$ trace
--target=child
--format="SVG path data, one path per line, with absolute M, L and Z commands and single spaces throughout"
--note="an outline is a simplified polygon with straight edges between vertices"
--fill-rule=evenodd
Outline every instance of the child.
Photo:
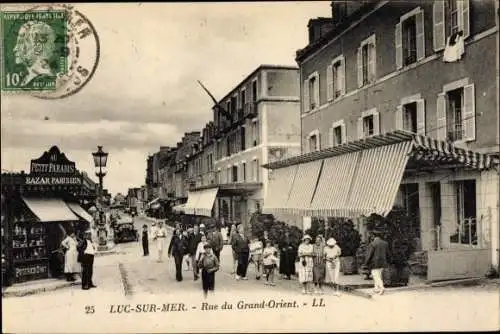
M 275 285 L 274 280 L 274 273 L 277 266 L 277 250 L 272 244 L 270 240 L 266 240 L 266 246 L 263 251 L 263 262 L 266 278 L 266 283 L 273 286 Z
M 204 252 L 201 256 L 200 261 L 198 261 L 198 266 L 202 271 L 201 275 L 202 279 L 202 288 L 206 299 L 208 291 L 214 291 L 215 279 L 215 272 L 219 270 L 219 262 L 217 258 L 214 254 L 210 245 L 207 242 L 204 246 Z
M 256 275 L 256 279 L 259 280 L 261 275 L 262 256 L 263 250 L 263 243 L 257 238 L 259 237 L 255 237 L 252 241 L 249 246 L 250 252 L 251 260 L 254 264 Z

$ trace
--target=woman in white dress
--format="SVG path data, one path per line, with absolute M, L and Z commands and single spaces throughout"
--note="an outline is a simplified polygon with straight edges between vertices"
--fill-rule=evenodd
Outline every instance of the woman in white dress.
M 325 282 L 333 284 L 336 290 L 334 295 L 339 295 L 339 286 L 340 264 L 340 260 L 341 250 L 334 238 L 329 238 L 326 245 L 324 249 L 324 253 L 326 261 L 326 277 Z
M 298 271 L 299 281 L 303 286 L 302 293 L 305 294 L 314 292 L 310 287 L 313 280 L 313 261 L 314 253 L 313 246 L 311 243 L 311 237 L 307 234 L 302 238 L 302 242 L 298 248 L 299 265 Z
M 76 281 L 75 274 L 80 272 L 80 265 L 77 260 L 78 260 L 78 252 L 77 247 L 78 243 L 74 232 L 70 232 L 70 234 L 66 236 L 64 240 L 62 241 L 61 245 L 65 251 L 65 255 L 64 272 L 66 276 L 67 281 Z
M 167 234 L 167 231 L 162 222 L 160 221 L 158 225 L 157 229 L 155 229 L 154 240 L 156 241 L 157 245 L 158 254 L 158 258 L 157 262 L 163 262 L 162 255 L 163 257 L 163 251 L 165 247 L 165 242 Z
M 206 235 L 203 232 L 201 236 L 201 241 L 198 243 L 195 255 L 195 260 L 197 263 L 200 259 L 201 255 L 205 253 L 204 245 L 208 243 Z

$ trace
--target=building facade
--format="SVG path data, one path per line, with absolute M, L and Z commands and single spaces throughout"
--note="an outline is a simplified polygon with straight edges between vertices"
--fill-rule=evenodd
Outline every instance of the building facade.
M 473 0 L 433 1 L 368 1 L 358 2 L 344 1 L 332 2 L 333 16 L 329 21 L 322 18 L 309 21 L 310 44 L 297 52 L 296 59 L 300 69 L 301 95 L 302 158 L 284 165 L 271 164 L 272 173 L 286 179 L 286 169 L 295 176 L 294 188 L 307 178 L 302 194 L 311 200 L 306 205 L 294 197 L 294 189 L 279 203 L 271 201 L 264 206 L 292 223 L 318 215 L 340 214 L 354 217 L 375 212 L 387 214 L 387 206 L 400 206 L 416 217 L 415 229 L 421 250 L 426 253 L 427 279 L 434 280 L 483 275 L 489 265 L 498 266 L 499 251 L 498 176 L 499 135 L 498 92 L 498 2 Z M 390 157 L 382 149 L 390 147 L 412 154 L 410 161 L 400 155 L 402 169 L 392 172 L 401 176 L 391 180 L 398 187 L 386 187 L 388 198 L 380 195 L 386 175 L 378 162 Z M 341 165 L 332 176 L 345 185 L 344 196 L 324 193 L 324 199 L 315 201 L 323 187 L 321 176 L 328 172 L 334 156 L 342 156 L 349 168 L 341 179 Z M 386 199 L 383 211 L 368 198 L 348 201 L 359 185 L 364 185 L 363 194 Z M 367 157 L 374 153 L 371 165 L 363 166 L 363 156 Z M 431 159 L 432 154 L 444 157 L 448 164 Z M 401 148 L 408 143 L 410 148 Z
M 212 216 L 222 222 L 247 223 L 252 213 L 261 209 L 267 186 L 267 171 L 262 168 L 262 164 L 295 155 L 300 152 L 300 132 L 299 75 L 297 67 L 262 65 L 250 74 L 223 98 L 218 103 L 213 110 L 214 115 L 213 122 L 208 123 L 204 130 L 199 149 L 190 161 L 193 181 L 190 188 L 193 201 L 187 200 L 187 213 L 199 215 Z M 221 107 L 228 113 L 222 112 Z M 200 198 L 195 197 L 200 193 Z

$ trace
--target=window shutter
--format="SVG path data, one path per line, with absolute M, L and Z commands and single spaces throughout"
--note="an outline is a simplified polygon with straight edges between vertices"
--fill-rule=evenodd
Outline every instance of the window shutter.
M 417 134 L 421 135 L 425 135 L 426 133 L 426 129 L 425 108 L 425 100 L 423 99 L 419 99 L 421 100 L 416 101 L 417 105 Z
M 395 41 L 396 61 L 396 67 L 397 69 L 401 69 L 403 65 L 402 39 L 402 27 L 401 23 L 397 23 L 399 24 L 396 24 L 395 33 Z
M 315 110 L 316 108 L 317 110 L 320 106 L 320 98 L 319 85 L 319 81 L 320 79 L 319 74 L 316 74 L 316 79 L 314 83 L 315 87 L 314 93 L 315 93 L 314 99 L 316 106 Z
M 476 139 L 475 116 L 475 97 L 474 84 L 464 86 L 464 111 L 462 114 L 462 125 L 464 129 L 464 137 L 466 141 L 472 141 Z
M 304 112 L 308 112 L 309 110 L 310 104 L 309 99 L 310 101 L 309 92 L 309 80 L 305 80 L 304 82 L 303 93 L 304 91 L 303 97 L 304 99 L 303 104 L 304 108 Z
M 342 56 L 339 71 L 340 77 L 339 81 L 341 85 L 341 95 L 344 95 L 346 92 L 346 85 L 345 66 L 345 57 Z
M 444 49 L 445 45 L 445 2 L 441 0 L 435 0 L 433 6 L 433 45 L 434 51 L 438 51 Z
M 424 13 L 425 12 L 421 11 L 416 14 L 415 18 L 416 24 L 416 42 L 417 56 L 417 60 L 421 60 L 421 59 L 425 58 L 425 43 L 424 22 Z
M 396 109 L 395 116 L 395 126 L 396 130 L 404 130 L 403 123 L 403 106 L 399 105 L 398 105 Z
M 334 126 L 330 127 L 329 132 L 329 147 L 333 147 L 334 145 L 334 127 L 332 127 Z
M 437 99 L 437 139 L 442 140 L 446 140 L 447 138 L 446 109 L 446 101 L 445 94 L 443 93 L 439 93 Z
M 333 68 L 332 64 L 328 66 L 327 67 L 327 101 L 332 101 L 333 99 L 333 92 L 334 88 L 333 77 Z
M 381 131 L 380 130 L 380 116 L 379 112 L 374 112 L 373 115 L 374 134 L 375 135 L 379 135 Z
M 307 153 L 311 152 L 311 148 L 310 141 L 311 136 L 310 135 L 306 137 L 306 153 Z
M 358 139 L 362 139 L 364 137 L 363 130 L 363 118 L 361 117 L 360 116 L 357 120 L 357 131 Z
M 343 144 L 347 142 L 346 135 L 346 128 L 345 123 L 342 123 L 341 126 L 341 144 Z
M 358 87 L 362 87 L 363 85 L 363 73 L 362 54 L 362 48 L 360 47 L 357 52 L 357 73 Z
M 319 151 L 321 150 L 321 134 L 319 133 L 317 133 L 316 138 L 316 150 Z
M 463 33 L 463 38 L 466 39 L 470 34 L 470 8 L 469 10 L 470 1 L 468 0 L 461 0 L 461 22 Z
M 376 81 L 376 41 L 374 37 L 372 44 L 370 44 L 369 49 L 369 54 L 370 54 L 368 66 L 369 72 L 369 81 L 372 83 Z

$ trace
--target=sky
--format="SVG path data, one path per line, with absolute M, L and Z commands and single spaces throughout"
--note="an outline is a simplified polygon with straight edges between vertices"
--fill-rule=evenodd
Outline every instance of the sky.
M 101 56 L 95 75 L 83 89 L 74 95 L 63 99 L 43 100 L 20 94 L 1 94 L 1 171 L 29 171 L 30 160 L 37 158 L 55 144 L 79 169 L 93 176 L 94 168 L 91 153 L 100 145 L 109 153 L 107 175 L 104 179 L 104 187 L 113 193 L 126 193 L 128 188 L 141 186 L 145 183 L 146 158 L 163 146 L 175 146 L 185 132 L 200 131 L 212 117 L 210 97 L 198 86 L 197 80 L 201 80 L 217 98 L 222 98 L 249 74 L 261 64 L 295 65 L 295 51 L 307 45 L 307 22 L 312 18 L 331 15 L 329 0 L 317 2 L 271 2 L 203 3 L 83 4 L 75 5 L 93 24 L 100 38 Z

